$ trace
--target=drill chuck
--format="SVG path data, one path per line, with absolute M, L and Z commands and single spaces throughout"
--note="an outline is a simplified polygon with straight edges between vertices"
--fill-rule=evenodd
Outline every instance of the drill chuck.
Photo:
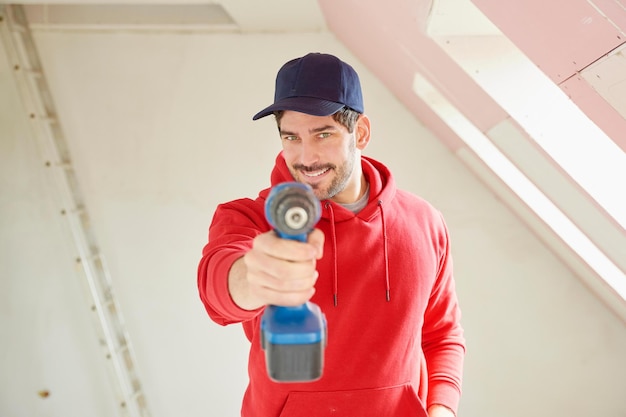
M 319 379 L 322 374 L 327 333 L 325 317 L 318 305 L 308 302 L 300 306 L 293 307 L 267 306 L 261 320 L 261 343 L 265 352 L 267 371 L 270 378 L 277 382 L 307 382 Z M 321 215 L 321 205 L 309 185 L 296 182 L 286 182 L 273 187 L 266 201 L 265 212 L 267 220 L 281 238 L 296 240 L 305 242 Z
M 271 191 L 266 201 L 265 210 L 265 214 L 268 221 L 280 237 L 302 241 L 306 241 L 308 233 L 313 230 L 314 226 L 319 220 L 321 213 L 321 207 L 310 186 L 302 183 L 292 182 L 278 184 Z

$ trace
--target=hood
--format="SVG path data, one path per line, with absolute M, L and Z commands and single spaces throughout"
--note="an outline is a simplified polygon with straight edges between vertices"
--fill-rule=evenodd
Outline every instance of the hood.
M 330 200 L 321 200 L 322 210 L 321 219 L 329 221 L 330 227 L 330 240 L 332 248 L 333 269 L 332 273 L 333 285 L 333 305 L 338 306 L 338 260 L 336 226 L 340 223 L 357 217 L 366 222 L 378 221 L 381 229 L 380 240 L 381 248 L 385 266 L 384 280 L 385 290 L 385 298 L 389 303 L 390 297 L 389 256 L 387 241 L 387 229 L 385 221 L 385 211 L 395 196 L 396 192 L 395 182 L 388 168 L 381 163 L 369 157 L 361 156 L 362 169 L 369 186 L 369 200 L 367 205 L 357 214 Z M 294 181 L 281 152 L 277 157 L 275 165 L 271 175 L 271 182 L 272 186 L 285 182 Z M 271 188 L 260 191 L 259 197 L 264 200 L 268 197 Z

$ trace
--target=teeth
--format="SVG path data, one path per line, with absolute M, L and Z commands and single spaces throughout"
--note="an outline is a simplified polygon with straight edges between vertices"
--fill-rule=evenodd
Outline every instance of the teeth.
M 328 168 L 323 170 L 315 172 L 304 172 L 304 175 L 310 177 L 316 177 L 321 175 L 325 173 L 330 169 Z

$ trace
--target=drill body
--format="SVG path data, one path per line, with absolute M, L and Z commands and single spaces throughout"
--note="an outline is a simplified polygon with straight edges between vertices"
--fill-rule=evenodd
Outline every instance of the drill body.
M 304 382 L 318 380 L 322 374 L 327 333 L 325 317 L 318 305 L 311 302 L 295 307 L 267 306 L 261 320 L 261 340 L 265 355 L 268 374 L 271 379 L 277 382 Z M 296 240 L 305 242 L 321 215 L 321 205 L 308 185 L 296 182 L 280 183 L 272 189 L 266 201 L 265 212 L 267 220 L 281 238 Z

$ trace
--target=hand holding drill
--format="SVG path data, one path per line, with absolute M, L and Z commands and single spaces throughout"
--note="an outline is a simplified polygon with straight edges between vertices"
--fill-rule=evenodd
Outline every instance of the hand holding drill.
M 247 280 L 249 288 L 250 296 L 256 300 L 257 305 L 251 309 L 270 304 L 281 306 L 296 306 L 304 303 L 312 297 L 315 291 L 314 286 L 318 276 L 316 265 L 317 260 L 321 258 L 323 254 L 324 235 L 319 229 L 315 229 L 309 234 L 307 242 L 280 238 L 273 230 L 255 237 L 253 247 L 244 257 L 244 261 L 247 271 Z

